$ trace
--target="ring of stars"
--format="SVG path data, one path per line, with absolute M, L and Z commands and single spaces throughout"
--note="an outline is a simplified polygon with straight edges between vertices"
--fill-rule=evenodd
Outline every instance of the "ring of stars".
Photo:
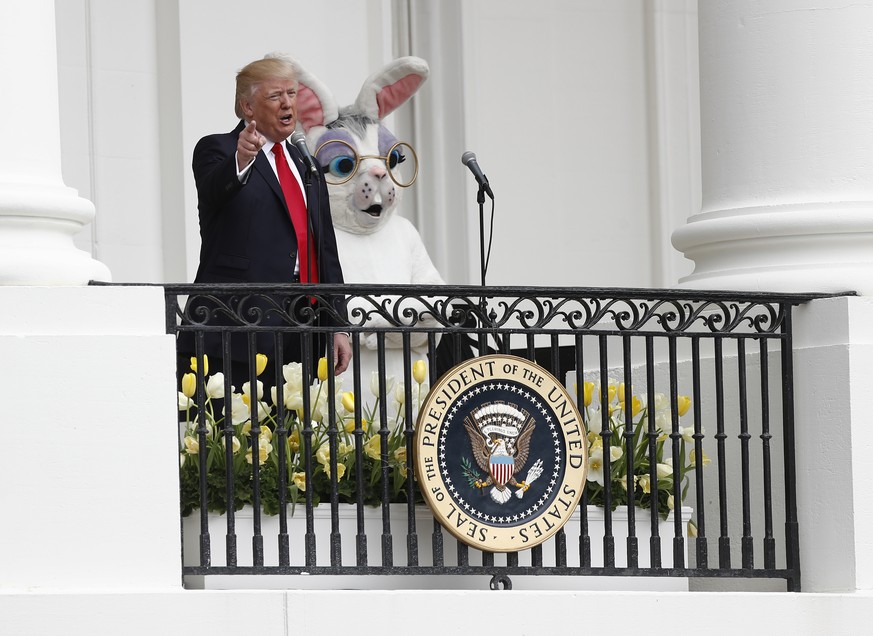
M 513 524 L 521 522 L 535 514 L 549 500 L 560 479 L 560 470 L 563 446 L 563 442 L 558 433 L 558 427 L 550 411 L 537 396 L 526 389 L 510 382 L 492 382 L 486 385 L 480 385 L 464 394 L 457 400 L 446 416 L 440 433 L 439 450 L 439 460 L 440 472 L 445 483 L 446 488 L 455 502 L 469 514 L 483 522 L 501 524 Z M 448 467 L 445 454 L 447 433 L 461 406 L 472 398 L 486 390 L 508 390 L 529 402 L 543 416 L 537 420 L 546 423 L 553 441 L 554 453 L 554 467 L 550 476 L 544 475 L 540 479 L 548 477 L 548 483 L 544 493 L 537 501 L 523 511 L 503 516 L 486 514 L 466 501 L 447 472 Z M 535 458 L 529 458 L 528 464 L 532 464 Z

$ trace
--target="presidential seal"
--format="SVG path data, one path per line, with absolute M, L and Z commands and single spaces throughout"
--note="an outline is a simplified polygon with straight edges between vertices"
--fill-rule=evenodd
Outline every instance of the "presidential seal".
M 587 434 L 580 414 L 565 388 L 549 373 L 531 361 L 508 355 L 490 355 L 468 360 L 446 373 L 432 388 L 420 408 L 415 434 L 415 468 L 419 486 L 436 519 L 460 541 L 484 551 L 507 552 L 529 549 L 551 538 L 569 518 L 583 493 L 587 471 Z

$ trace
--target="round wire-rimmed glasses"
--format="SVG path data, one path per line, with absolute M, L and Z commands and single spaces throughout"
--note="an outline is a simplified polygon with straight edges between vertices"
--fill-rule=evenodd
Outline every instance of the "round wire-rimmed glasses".
M 328 184 L 335 185 L 340 185 L 349 181 L 355 176 L 361 163 L 365 159 L 378 159 L 385 163 L 389 176 L 398 187 L 409 187 L 415 182 L 418 172 L 418 162 L 417 155 L 412 146 L 404 142 L 395 143 L 388 151 L 386 156 L 368 155 L 358 155 L 355 149 L 345 141 L 337 139 L 331 139 L 318 146 L 314 154 L 315 158 L 324 169 L 325 179 Z

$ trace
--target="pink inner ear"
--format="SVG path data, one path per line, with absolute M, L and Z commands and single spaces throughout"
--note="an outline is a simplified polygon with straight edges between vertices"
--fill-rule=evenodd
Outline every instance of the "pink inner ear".
M 297 110 L 298 120 L 306 133 L 312 126 L 324 125 L 324 111 L 320 100 L 313 90 L 304 85 L 300 84 L 298 87 L 297 102 Z
M 392 112 L 408 99 L 418 88 L 422 82 L 422 77 L 412 74 L 406 76 L 389 86 L 384 87 L 377 95 L 377 103 L 379 111 L 379 119 L 383 118 Z

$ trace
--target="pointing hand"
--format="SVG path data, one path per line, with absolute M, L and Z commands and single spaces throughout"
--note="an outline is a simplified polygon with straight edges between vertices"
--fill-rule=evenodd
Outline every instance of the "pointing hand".
M 260 150 L 266 142 L 266 138 L 259 133 L 256 128 L 256 123 L 253 119 L 239 135 L 237 147 L 237 154 L 238 170 L 242 170 L 254 160 Z

